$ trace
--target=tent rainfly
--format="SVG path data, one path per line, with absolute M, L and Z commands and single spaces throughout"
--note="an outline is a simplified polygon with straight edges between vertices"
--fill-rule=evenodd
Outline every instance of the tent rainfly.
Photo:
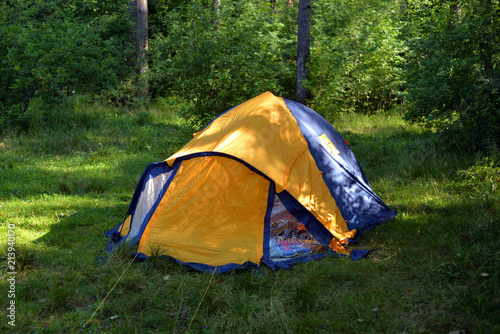
M 361 230 L 367 230 L 393 218 L 397 215 L 376 195 L 348 144 L 326 120 L 313 110 L 303 105 L 266 92 L 223 113 L 201 130 L 179 151 L 164 161 L 149 164 L 140 178 L 124 220 L 105 234 L 111 239 L 106 250 L 110 252 L 123 242 L 136 247 L 139 260 L 158 253 L 201 271 L 222 273 L 234 269 L 254 267 L 262 263 L 274 268 L 287 268 L 296 263 L 318 259 L 332 252 L 342 256 L 350 256 L 354 259 L 364 256 L 368 251 L 348 250 L 345 246 L 359 236 Z

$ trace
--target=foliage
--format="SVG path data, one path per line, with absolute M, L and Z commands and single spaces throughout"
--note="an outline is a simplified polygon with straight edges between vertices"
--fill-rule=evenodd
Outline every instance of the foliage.
M 473 194 L 479 200 L 485 200 L 492 199 L 494 200 L 500 196 L 500 168 L 492 158 L 487 157 L 462 172 L 459 175 L 463 177 L 467 190 Z
M 423 0 L 331 1 L 317 0 L 312 3 L 312 46 L 307 85 L 313 95 L 309 105 L 325 115 L 346 112 L 371 113 L 400 104 L 408 109 L 406 120 L 445 132 L 460 148 L 496 150 L 500 142 L 500 2 L 496 0 Z M 212 0 L 149 0 L 149 27 L 150 44 L 149 75 L 151 98 L 184 98 L 185 113 L 196 125 L 204 124 L 223 111 L 265 91 L 289 98 L 295 95 L 296 68 L 297 1 L 222 1 L 217 10 Z M 140 108 L 151 102 L 150 98 L 134 99 L 136 88 L 132 43 L 134 28 L 130 19 L 131 1 L 59 0 L 7 0 L 0 3 L 0 125 L 2 132 L 9 128 L 28 129 L 49 118 L 53 106 L 76 94 L 104 100 L 116 106 L 127 104 Z
M 498 0 L 452 1 L 409 1 L 406 10 L 406 23 L 404 35 L 409 45 L 406 98 L 410 107 L 406 118 L 411 121 L 440 129 L 451 129 L 455 134 L 459 133 L 462 140 L 472 149 L 491 147 L 498 147 L 500 139 L 500 4 Z
M 129 69 L 125 65 L 127 61 L 128 22 L 126 12 L 126 1 L 115 2 L 107 1 L 102 2 L 62 0 L 43 1 L 38 0 L 8 1 L 0 3 L 0 33 L 2 37 L 0 44 L 0 127 L 7 125 L 20 125 L 26 127 L 30 125 L 42 106 L 58 101 L 63 97 L 78 93 L 102 94 L 108 90 L 115 89 L 123 78 L 127 76 Z
M 312 43 L 312 53 L 310 63 L 310 79 L 307 83 L 313 95 L 311 103 L 315 109 L 321 110 L 325 113 L 352 112 L 370 113 L 382 109 L 388 109 L 396 102 L 397 92 L 402 80 L 402 74 L 397 65 L 402 61 L 401 55 L 405 49 L 398 37 L 398 29 L 399 1 L 342 1 L 316 1 L 313 6 Z
M 294 76 L 294 44 L 293 35 L 279 17 L 297 14 L 286 6 L 274 11 L 268 4 L 261 2 L 236 1 L 230 4 L 224 2 L 218 13 L 210 6 L 204 6 L 202 1 L 196 1 L 191 4 L 166 12 L 162 20 L 168 22 L 169 30 L 164 34 L 157 34 L 151 42 L 152 75 L 151 79 L 158 95 L 171 94 L 182 96 L 193 103 L 191 109 L 186 112 L 195 121 L 203 124 L 225 110 L 265 91 L 271 91 L 278 95 L 288 96 L 293 94 Z

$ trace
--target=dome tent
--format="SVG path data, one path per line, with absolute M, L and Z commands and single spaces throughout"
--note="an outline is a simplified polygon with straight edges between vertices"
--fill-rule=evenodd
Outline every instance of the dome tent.
M 148 165 L 139 181 L 124 221 L 105 234 L 111 239 L 106 250 L 111 251 L 118 245 L 124 243 L 137 246 L 138 258 L 145 258 L 153 254 L 161 254 L 172 258 L 176 261 L 202 271 L 222 273 L 229 270 L 257 265 L 261 262 L 271 267 L 289 268 L 292 264 L 320 258 L 330 251 L 356 258 L 364 255 L 364 251 L 347 251 L 344 244 L 355 239 L 360 230 L 367 230 L 397 216 L 374 192 L 363 171 L 347 143 L 325 119 L 308 107 L 266 92 L 225 112 L 212 121 L 178 152 L 164 161 Z

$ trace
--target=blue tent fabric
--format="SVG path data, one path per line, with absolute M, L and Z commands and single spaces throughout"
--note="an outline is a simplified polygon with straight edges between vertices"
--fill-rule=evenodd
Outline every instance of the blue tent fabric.
M 286 191 L 282 191 L 278 196 L 284 205 L 291 214 L 299 221 L 303 223 L 309 233 L 321 244 L 326 247 L 328 247 L 332 240 L 333 236 L 319 220 L 312 214 L 307 210 L 292 196 Z
M 313 110 L 299 103 L 284 99 L 287 106 L 296 120 L 319 170 L 323 172 L 323 178 L 342 215 L 348 222 L 349 229 L 368 230 L 372 227 L 394 218 L 397 214 L 391 209 L 376 195 L 357 160 L 354 154 L 342 137 L 329 122 Z M 326 135 L 341 154 L 333 156 L 324 146 L 319 138 L 322 134 Z

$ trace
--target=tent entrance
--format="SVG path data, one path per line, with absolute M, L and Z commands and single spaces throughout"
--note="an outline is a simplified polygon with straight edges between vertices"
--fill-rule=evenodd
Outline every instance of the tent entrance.
M 307 255 L 313 253 L 325 251 L 325 248 L 306 230 L 305 226 L 290 213 L 277 195 L 275 195 L 273 208 L 272 209 L 270 223 L 270 257 L 274 260 L 282 258 L 290 258 Z

